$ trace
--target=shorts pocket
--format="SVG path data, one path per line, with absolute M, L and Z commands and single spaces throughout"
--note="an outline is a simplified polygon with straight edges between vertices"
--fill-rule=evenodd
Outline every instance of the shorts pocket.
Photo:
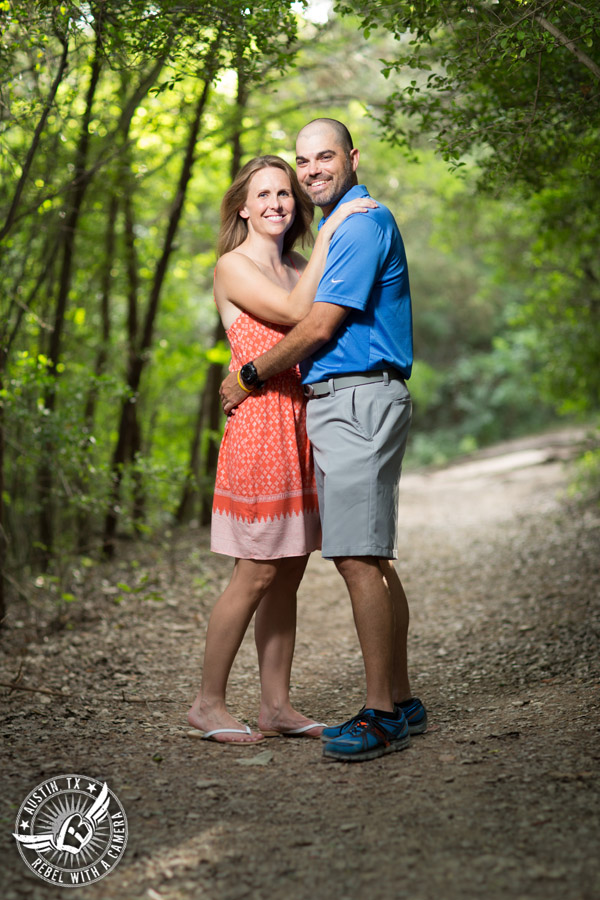
M 367 386 L 360 386 L 351 388 L 351 415 L 352 421 L 358 433 L 368 441 L 372 441 L 377 427 L 377 406 L 374 396 Z

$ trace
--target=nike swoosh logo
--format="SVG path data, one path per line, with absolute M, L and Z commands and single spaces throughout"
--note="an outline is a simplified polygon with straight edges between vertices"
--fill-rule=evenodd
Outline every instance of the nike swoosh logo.
M 343 281 L 343 279 L 333 279 L 332 277 L 331 282 L 333 284 L 342 283 Z

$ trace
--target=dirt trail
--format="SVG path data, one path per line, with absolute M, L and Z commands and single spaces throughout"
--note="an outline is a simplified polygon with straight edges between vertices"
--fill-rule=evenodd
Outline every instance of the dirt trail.
M 106 780 L 123 804 L 129 821 L 128 850 L 117 868 L 100 882 L 67 892 L 67 897 L 106 900 L 237 900 L 266 897 L 437 900 L 596 900 L 600 897 L 599 586 L 600 513 L 570 506 L 563 497 L 576 434 L 562 433 L 503 446 L 462 464 L 431 473 L 406 475 L 401 487 L 402 551 L 398 566 L 412 606 L 410 649 L 413 687 L 429 707 L 431 728 L 407 750 L 369 763 L 349 765 L 323 761 L 317 741 L 279 738 L 251 748 L 222 747 L 187 737 L 185 713 L 197 682 L 205 624 L 212 604 L 229 571 L 229 562 L 208 554 L 206 532 L 189 531 L 152 548 L 130 547 L 121 563 L 80 573 L 70 591 L 78 598 L 49 630 L 53 612 L 43 594 L 27 619 L 14 611 L 4 636 L 0 680 L 7 683 L 20 671 L 20 685 L 54 692 L 3 691 L 1 894 L 3 900 L 56 897 L 61 889 L 44 883 L 25 868 L 11 835 L 19 805 L 32 788 L 51 776 L 72 772 Z M 301 711 L 332 723 L 357 710 L 363 700 L 363 674 L 349 604 L 335 567 L 313 554 L 302 589 L 292 698 Z M 258 702 L 255 654 L 251 636 L 245 642 L 231 678 L 231 709 L 254 725 Z

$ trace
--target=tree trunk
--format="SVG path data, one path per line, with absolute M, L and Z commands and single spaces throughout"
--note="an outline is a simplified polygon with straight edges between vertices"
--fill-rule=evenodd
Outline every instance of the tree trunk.
M 120 165 L 127 181 L 123 188 L 113 188 L 108 207 L 108 216 L 105 243 L 105 259 L 103 276 L 101 282 L 101 296 L 100 307 L 102 327 L 101 343 L 96 356 L 94 375 L 97 380 L 104 372 L 109 352 L 111 330 L 110 311 L 111 273 L 115 252 L 115 242 L 120 193 L 125 195 L 125 232 L 128 281 L 129 326 L 130 361 L 133 356 L 137 332 L 136 314 L 138 281 L 137 262 L 135 255 L 130 181 L 130 164 L 127 144 L 131 122 L 136 109 L 156 80 L 164 64 L 164 59 L 159 59 L 142 78 L 124 105 L 120 116 L 116 140 L 124 150 L 125 158 Z M 93 430 L 98 389 L 95 383 L 88 393 L 84 410 L 85 434 L 91 435 Z M 81 551 L 89 542 L 90 521 L 85 512 L 78 515 L 78 546 Z M 142 514 L 144 505 L 140 486 L 137 504 L 138 516 Z M 137 442 L 141 441 L 138 424 Z M 126 91 L 127 86 L 124 82 L 121 90 Z
M 233 132 L 231 139 L 231 147 L 232 151 L 230 167 L 230 176 L 232 182 L 241 167 L 241 162 L 243 154 L 242 133 L 243 135 L 243 118 L 245 114 L 248 103 L 249 95 L 244 69 L 243 55 L 241 50 L 237 58 L 236 70 L 237 74 L 237 84 L 236 95 L 235 116 Z
M 0 401 L 0 629 L 3 625 L 6 613 L 5 574 L 7 570 L 7 537 L 5 527 L 4 498 L 4 473 L 5 453 L 4 430 L 4 419 L 5 415 L 3 402 Z M 2 349 L 0 352 L 0 392 L 4 387 L 4 378 L 5 372 L 6 356 Z
M 213 488 L 217 466 L 220 441 L 214 436 L 221 432 L 222 412 L 218 391 L 223 377 L 223 365 L 213 362 L 209 367 L 200 398 L 190 453 L 189 474 L 185 483 L 176 516 L 177 522 L 181 524 L 191 520 L 195 515 L 198 498 L 200 523 L 204 525 L 210 524 L 212 508 Z M 239 170 L 243 153 L 242 137 L 243 129 L 242 120 L 249 99 L 241 54 L 237 62 L 237 91 L 234 130 L 231 139 L 231 152 L 230 177 L 232 182 Z M 226 339 L 226 334 L 219 317 L 213 335 L 213 346 Z M 209 433 L 204 454 L 202 452 L 202 435 L 206 429 Z
M 223 368 L 220 364 L 212 363 L 209 367 L 200 397 L 191 446 L 188 473 L 183 489 L 181 499 L 175 516 L 178 523 L 182 524 L 193 519 L 200 501 L 199 510 L 201 521 L 206 518 L 207 494 L 208 490 L 204 477 L 210 469 L 207 462 L 201 472 L 202 452 L 202 436 L 207 425 L 214 417 L 213 409 L 215 397 L 219 401 L 218 391 L 222 378 Z M 219 318 L 214 329 L 212 342 L 213 346 L 226 338 L 225 331 Z M 210 456 L 216 469 L 216 461 L 214 451 Z M 212 489 L 210 489 L 210 506 L 212 506 Z M 215 455 L 218 459 L 218 442 Z
M 184 484 L 180 501 L 175 516 L 177 524 L 185 524 L 193 519 L 197 500 L 200 490 L 200 474 L 201 440 L 206 412 L 206 403 L 207 395 L 205 382 L 205 389 L 201 392 L 199 404 L 190 451 L 190 460 L 188 466 L 188 473 Z
M 131 192 L 131 185 L 127 185 L 124 204 L 125 220 L 125 237 L 128 280 L 128 318 L 127 325 L 129 356 L 129 370 L 134 366 L 137 352 L 138 334 L 138 304 L 139 282 L 137 255 L 135 247 L 135 237 L 133 207 L 133 200 Z M 131 431 L 127 457 L 124 461 L 126 465 L 134 462 L 141 450 L 142 444 L 142 433 L 137 404 L 132 404 L 130 413 Z M 145 497 L 143 480 L 139 471 L 134 471 L 134 491 L 132 516 L 136 532 L 140 533 L 140 526 L 143 520 L 145 505 Z
M 162 289 L 180 220 L 187 190 L 193 170 L 195 147 L 197 142 L 201 120 L 207 103 L 213 73 L 210 68 L 206 75 L 202 92 L 198 100 L 188 136 L 186 151 L 165 234 L 162 253 L 157 265 L 151 290 L 141 338 L 129 366 L 127 381 L 130 397 L 123 402 L 119 430 L 119 434 L 112 461 L 113 488 L 109 508 L 106 513 L 103 540 L 103 548 L 106 555 L 112 556 L 114 552 L 114 538 L 119 517 L 119 500 L 124 466 L 128 460 L 127 455 L 135 445 L 136 420 L 134 407 L 137 399 L 141 378 L 147 359 L 147 354 L 152 345 L 154 328 Z
M 104 3 L 101 3 L 95 21 L 96 36 L 94 56 L 90 67 L 90 79 L 86 99 L 86 105 L 76 152 L 74 178 L 68 203 L 70 203 L 66 216 L 62 241 L 59 283 L 53 326 L 49 349 L 50 367 L 49 372 L 54 380 L 45 392 L 44 407 L 50 415 L 55 410 L 57 369 L 62 345 L 62 335 L 72 277 L 75 241 L 83 201 L 90 179 L 86 169 L 90 139 L 89 127 L 95 95 L 104 58 L 102 46 L 103 20 L 102 16 Z M 51 555 L 54 541 L 54 514 L 52 498 L 53 484 L 52 454 L 53 448 L 51 442 L 46 441 L 42 460 L 38 474 L 38 490 L 40 502 L 39 537 L 43 549 L 40 561 L 45 569 Z
M 94 380 L 87 393 L 83 417 L 84 419 L 82 440 L 84 456 L 89 447 L 89 440 L 93 436 L 95 413 L 98 394 L 98 380 L 105 371 L 110 343 L 111 331 L 110 308 L 110 298 L 112 278 L 111 274 L 115 253 L 116 223 L 118 212 L 118 198 L 115 191 L 110 197 L 106 227 L 103 272 L 101 280 L 100 315 L 102 328 L 100 342 L 96 355 L 93 374 Z M 82 508 L 77 515 L 77 546 L 81 553 L 89 546 L 91 526 L 90 517 Z M 77 486 L 79 493 L 86 489 L 85 482 L 82 478 Z
M 112 278 L 111 271 L 113 267 L 115 252 L 116 225 L 118 213 L 118 197 L 114 192 L 110 197 L 106 227 L 103 272 L 101 280 L 100 312 L 101 324 L 101 337 L 94 365 L 94 377 L 96 381 L 100 378 L 105 371 L 111 335 L 110 300 Z M 84 412 L 85 432 L 92 434 L 98 392 L 97 383 L 93 383 L 87 395 Z
M 144 481 L 140 469 L 134 467 L 133 474 L 133 486 L 132 519 L 136 534 L 139 536 L 143 533 L 142 526 L 144 522 L 146 505 L 146 494 Z M 134 413 L 132 427 L 132 442 L 130 448 L 130 457 L 128 461 L 133 464 L 140 455 L 142 451 L 142 432 L 136 406 L 134 406 Z
M 205 526 L 210 524 L 212 511 L 213 487 L 216 473 L 220 443 L 220 435 L 223 416 L 219 393 L 219 388 L 223 378 L 223 365 L 214 362 L 210 367 L 208 372 L 205 390 L 207 402 L 208 419 L 207 423 L 208 431 L 207 443 L 201 475 L 201 505 L 200 524 Z M 215 336 L 217 340 L 223 340 L 226 335 L 220 320 L 215 330 Z

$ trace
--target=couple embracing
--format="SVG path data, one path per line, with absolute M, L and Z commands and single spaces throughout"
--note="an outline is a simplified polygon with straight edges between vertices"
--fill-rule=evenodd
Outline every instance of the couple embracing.
M 296 172 L 278 156 L 257 157 L 244 166 L 223 199 L 214 297 L 232 349 L 231 372 L 221 386 L 222 406 L 228 417 L 220 451 L 213 507 L 211 549 L 236 558 L 230 583 L 215 604 L 208 626 L 201 687 L 187 717 L 206 739 L 225 743 L 254 744 L 273 734 L 321 738 L 324 757 L 354 763 L 408 747 L 410 735 L 424 732 L 428 720 L 422 702 L 411 694 L 407 665 L 408 603 L 392 561 L 397 557 L 398 486 L 411 415 L 411 400 L 405 383 L 412 366 L 412 317 L 407 265 L 402 239 L 390 210 L 371 199 L 356 175 L 359 154 L 346 127 L 335 119 L 319 118 L 302 128 L 296 142 Z M 289 687 L 296 628 L 296 595 L 310 552 L 321 547 L 323 556 L 333 560 L 348 589 L 365 668 L 366 695 L 364 708 L 341 724 L 329 726 L 304 717 L 290 704 Z M 242 725 L 228 713 L 225 701 L 228 674 L 253 614 L 261 683 L 261 702 L 256 731 Z M 323 211 L 318 236 L 308 262 L 292 248 L 309 236 L 314 205 Z

